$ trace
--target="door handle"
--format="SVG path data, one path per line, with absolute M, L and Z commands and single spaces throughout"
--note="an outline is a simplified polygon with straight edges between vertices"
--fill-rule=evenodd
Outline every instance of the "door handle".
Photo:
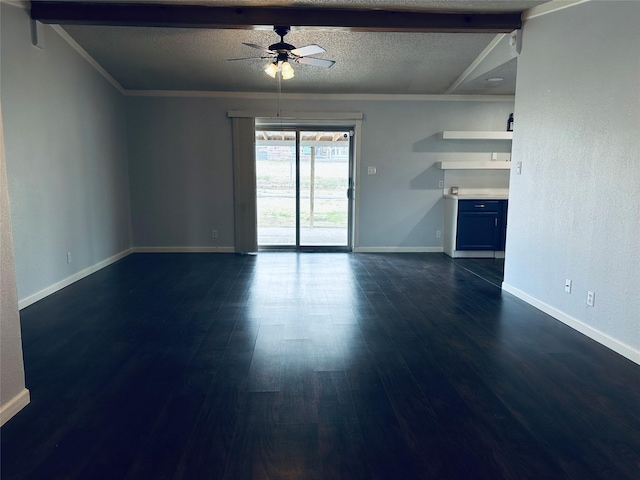
M 498 224 L 497 219 L 496 217 L 494 220 L 494 225 L 496 228 Z
M 485 208 L 485 205 L 483 204 L 479 204 L 481 205 L 474 205 L 475 208 Z

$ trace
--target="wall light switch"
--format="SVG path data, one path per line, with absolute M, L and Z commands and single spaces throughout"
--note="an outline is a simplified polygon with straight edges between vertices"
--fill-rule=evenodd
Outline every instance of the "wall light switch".
M 376 175 L 377 173 L 377 168 L 372 166 L 369 166 L 367 170 L 367 174 L 370 175 Z
M 522 162 L 517 162 L 516 168 L 516 172 L 517 174 L 521 174 L 522 172 Z
M 567 293 L 571 293 L 571 288 L 572 282 L 570 279 L 566 279 L 565 282 L 565 292 Z

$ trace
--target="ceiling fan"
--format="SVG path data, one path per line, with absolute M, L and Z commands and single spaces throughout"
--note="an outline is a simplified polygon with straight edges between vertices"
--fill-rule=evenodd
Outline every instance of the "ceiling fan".
M 298 48 L 284 41 L 284 36 L 288 34 L 290 30 L 290 26 L 274 26 L 274 32 L 280 36 L 280 41 L 271 45 L 267 48 L 251 43 L 247 43 L 243 42 L 243 44 L 262 51 L 264 55 L 255 57 L 235 58 L 227 60 L 232 61 L 237 61 L 255 59 L 270 59 L 271 61 L 264 71 L 274 79 L 279 71 L 283 79 L 291 79 L 294 75 L 294 71 L 289 61 L 324 68 L 331 68 L 335 63 L 335 61 L 317 58 L 308 56 L 325 52 L 321 46 L 313 44 Z

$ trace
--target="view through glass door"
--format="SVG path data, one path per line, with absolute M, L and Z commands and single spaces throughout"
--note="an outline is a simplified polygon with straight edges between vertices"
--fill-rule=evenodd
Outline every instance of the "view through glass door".
M 349 197 L 352 166 L 351 157 L 351 136 L 349 131 L 293 130 L 256 130 L 256 170 L 258 233 L 258 245 L 263 248 L 284 248 L 350 249 L 351 201 Z

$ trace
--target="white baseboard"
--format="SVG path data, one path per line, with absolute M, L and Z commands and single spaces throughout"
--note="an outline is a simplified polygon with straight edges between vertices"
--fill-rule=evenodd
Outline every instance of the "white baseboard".
M 525 293 L 518 289 L 503 282 L 502 289 L 549 315 L 559 321 L 576 330 L 599 343 L 609 348 L 619 354 L 640 365 L 640 351 L 604 333 L 545 303 Z
M 82 279 L 95 272 L 105 267 L 110 265 L 132 253 L 134 249 L 128 249 L 93 265 L 66 278 L 29 296 L 22 299 L 18 302 L 19 309 L 22 309 L 56 292 L 77 281 Z
M 209 253 L 213 252 L 218 253 L 235 253 L 235 248 L 226 246 L 217 247 L 204 246 L 200 247 L 133 247 L 133 253 Z
M 458 250 L 453 251 L 453 258 L 495 258 L 495 251 L 474 251 Z
M 353 250 L 354 253 L 443 253 L 443 247 L 354 247 Z
M 185 252 L 200 253 L 204 252 L 235 253 L 234 247 L 134 247 L 121 252 L 94 265 L 72 275 L 31 295 L 18 301 L 19 309 L 25 308 L 34 303 L 99 270 L 116 262 L 132 253 L 166 253 Z
M 30 393 L 28 389 L 25 388 L 5 404 L 0 407 L 0 426 L 4 425 L 5 423 L 30 403 Z

